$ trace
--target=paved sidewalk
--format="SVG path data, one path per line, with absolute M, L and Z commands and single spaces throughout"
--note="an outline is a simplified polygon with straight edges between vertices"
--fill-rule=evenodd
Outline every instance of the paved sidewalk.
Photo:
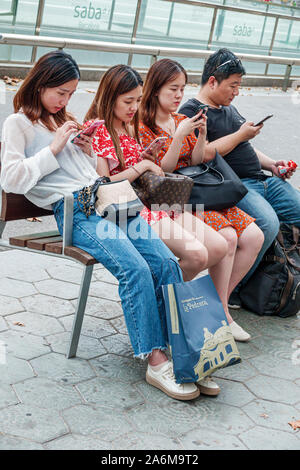
M 238 345 L 243 361 L 239 364 L 219 371 L 215 376 L 222 390 L 217 398 L 201 396 L 193 402 L 181 402 L 173 400 L 145 382 L 145 363 L 133 358 L 130 344 L 125 327 L 115 279 L 101 266 L 97 266 L 94 273 L 77 358 L 66 359 L 65 354 L 70 336 L 75 301 L 79 288 L 81 269 L 75 262 L 16 250 L 7 250 L 0 252 L 0 401 L 0 449 L 12 450 L 33 449 L 116 449 L 178 449 L 300 449 L 300 430 L 294 431 L 288 423 L 300 419 L 300 376 L 299 349 L 294 349 L 300 341 L 300 316 L 287 319 L 263 318 L 242 310 L 233 312 L 233 316 L 252 336 L 251 343 Z

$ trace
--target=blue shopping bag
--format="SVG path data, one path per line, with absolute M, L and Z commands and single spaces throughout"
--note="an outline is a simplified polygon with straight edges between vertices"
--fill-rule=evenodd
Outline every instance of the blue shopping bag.
M 218 369 L 241 362 L 241 358 L 229 326 L 223 306 L 210 276 L 206 275 L 188 282 L 182 282 L 162 286 L 163 295 L 166 311 L 168 332 L 170 349 L 177 383 L 196 382 L 211 374 Z

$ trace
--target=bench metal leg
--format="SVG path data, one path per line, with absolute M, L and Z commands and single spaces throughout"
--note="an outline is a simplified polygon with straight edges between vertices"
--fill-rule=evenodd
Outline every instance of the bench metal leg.
M 1 220 L 0 221 L 0 239 L 2 236 L 2 234 L 6 225 L 6 222 Z
M 69 349 L 67 356 L 67 358 L 75 357 L 78 345 L 82 324 L 86 305 L 88 293 L 89 289 L 94 266 L 92 264 L 91 266 L 87 266 L 83 269 L 83 273 L 77 305 L 72 329 L 71 338 Z

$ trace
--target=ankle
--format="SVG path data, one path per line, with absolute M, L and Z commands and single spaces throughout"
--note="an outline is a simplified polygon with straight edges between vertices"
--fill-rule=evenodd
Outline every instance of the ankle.
M 160 366 L 164 363 L 168 361 L 168 359 L 165 353 L 162 351 L 158 349 L 156 349 L 152 351 L 148 358 L 148 364 L 152 367 Z

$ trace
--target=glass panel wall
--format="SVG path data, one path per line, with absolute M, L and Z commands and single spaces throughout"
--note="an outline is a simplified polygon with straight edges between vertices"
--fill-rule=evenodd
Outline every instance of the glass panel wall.
M 216 49 L 220 47 L 227 47 L 237 52 L 294 57 L 300 57 L 300 0 L 292 0 L 299 3 L 297 7 L 293 7 L 283 0 L 271 2 L 244 0 L 205 0 L 206 5 L 181 3 L 177 1 L 157 0 L 64 0 L 0 0 L 0 33 L 33 34 L 48 36 L 142 44 L 158 47 L 177 47 L 189 49 Z M 130 60 L 133 66 L 144 68 L 150 67 L 151 57 L 144 55 L 134 55 L 89 51 L 71 50 L 72 54 L 82 66 L 96 67 L 107 66 Z M 32 54 L 32 47 L 0 45 L 0 60 L 12 62 L 30 62 L 44 53 L 45 48 L 39 48 Z M 185 59 L 178 58 L 189 70 L 199 70 L 204 61 L 189 58 Z M 265 65 L 248 62 L 247 69 L 250 73 L 264 74 Z M 281 74 L 283 67 L 269 67 L 268 73 Z M 266 16 L 267 14 L 280 15 L 288 15 L 289 19 Z M 244 12 L 234 11 L 234 8 L 244 8 Z M 137 30 L 133 29 L 138 14 Z

